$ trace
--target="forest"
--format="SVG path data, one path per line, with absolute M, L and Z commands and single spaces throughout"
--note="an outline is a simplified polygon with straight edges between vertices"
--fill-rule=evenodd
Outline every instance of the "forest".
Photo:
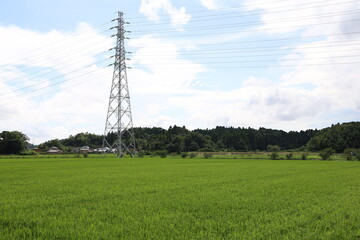
M 360 122 L 350 122 L 348 123 L 336 124 L 321 130 L 291 131 L 287 132 L 282 130 L 278 130 L 263 128 L 256 129 L 252 128 L 217 127 L 212 129 L 201 129 L 189 130 L 184 126 L 172 126 L 167 129 L 156 127 L 149 128 L 145 127 L 134 128 L 136 147 L 138 151 L 166 151 L 169 153 L 176 153 L 196 151 L 204 152 L 219 151 L 262 151 L 267 150 L 269 146 L 277 145 L 282 150 L 319 151 L 330 147 L 339 153 L 347 149 L 356 149 L 360 148 Z M 90 133 L 80 133 L 64 139 L 55 139 L 44 142 L 37 147 L 44 151 L 54 146 L 66 152 L 72 152 L 75 148 L 79 148 L 83 146 L 88 146 L 94 149 L 102 147 L 103 137 L 104 136 Z M 0 132 L 0 154 L 16 154 L 27 150 L 26 148 L 28 139 L 26 135 L 17 131 L 12 132 L 6 131 Z M 111 133 L 106 136 L 108 142 L 111 143 L 116 139 L 115 133 Z M 130 138 L 125 135 L 124 138 L 127 142 Z
M 175 153 L 195 151 L 200 151 L 204 152 L 211 151 L 265 151 L 269 145 L 277 145 L 283 150 L 304 150 L 317 151 L 328 148 L 332 148 L 337 152 L 342 152 L 348 148 L 360 148 L 360 122 L 348 122 L 350 123 L 337 124 L 321 130 L 292 131 L 286 132 L 286 131 L 263 128 L 256 129 L 250 128 L 218 127 L 211 129 L 202 129 L 188 130 L 186 127 L 172 126 L 167 129 L 156 127 L 134 128 L 136 146 L 139 151 L 153 151 L 164 150 L 170 153 Z M 40 148 L 45 150 L 53 146 L 59 147 L 60 149 L 69 151 L 73 148 L 85 146 L 89 146 L 92 148 L 99 148 L 102 144 L 103 136 L 89 133 L 80 133 L 74 136 L 70 136 L 65 139 L 56 139 L 45 142 L 39 145 Z M 108 134 L 107 139 L 111 144 L 116 138 L 115 134 Z M 129 138 L 125 135 L 125 142 Z

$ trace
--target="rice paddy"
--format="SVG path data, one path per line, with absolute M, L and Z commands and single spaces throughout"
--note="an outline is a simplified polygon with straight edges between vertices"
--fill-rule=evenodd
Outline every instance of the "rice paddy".
M 0 239 L 360 239 L 360 162 L 340 161 L 318 161 L 247 159 L 224 159 L 138 158 L 38 158 L 34 157 L 21 159 L 0 159 Z

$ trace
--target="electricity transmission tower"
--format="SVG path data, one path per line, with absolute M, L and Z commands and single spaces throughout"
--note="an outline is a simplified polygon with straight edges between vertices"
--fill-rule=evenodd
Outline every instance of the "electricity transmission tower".
M 126 66 L 126 54 L 124 41 L 126 32 L 124 26 L 127 22 L 124 21 L 123 12 L 118 12 L 118 18 L 111 21 L 117 21 L 117 26 L 110 28 L 113 29 L 117 29 L 117 34 L 115 34 L 111 37 L 117 37 L 116 45 L 115 49 L 114 62 L 113 64 L 114 68 L 107 115 L 103 141 L 103 150 L 106 147 L 116 151 L 117 157 L 122 157 L 126 154 L 134 155 L 136 150 L 135 145 L 134 135 L 130 101 L 130 97 L 127 79 Z M 106 139 L 107 135 L 114 137 L 115 135 L 115 141 L 109 139 Z

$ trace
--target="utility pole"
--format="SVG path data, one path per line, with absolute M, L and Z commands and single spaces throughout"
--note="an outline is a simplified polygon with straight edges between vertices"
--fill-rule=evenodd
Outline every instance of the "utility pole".
M 108 109 L 106 120 L 103 142 L 103 150 L 106 146 L 112 150 L 115 150 L 118 157 L 122 157 L 126 154 L 134 155 L 136 151 L 135 146 L 130 100 L 130 97 L 127 79 L 126 66 L 126 54 L 124 40 L 129 38 L 125 38 L 125 30 L 124 25 L 129 23 L 124 21 L 123 12 L 118 12 L 118 18 L 112 20 L 113 22 L 117 21 L 117 25 L 109 29 L 117 29 L 117 34 L 112 35 L 112 37 L 117 37 L 116 44 L 116 47 L 109 50 L 115 50 L 114 61 L 113 65 L 114 67 L 112 82 L 110 93 Z M 115 141 L 106 138 L 108 134 L 113 137 L 116 136 Z

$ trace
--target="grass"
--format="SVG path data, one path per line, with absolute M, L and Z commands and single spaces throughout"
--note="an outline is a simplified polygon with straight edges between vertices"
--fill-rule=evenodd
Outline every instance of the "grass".
M 0 159 L 0 239 L 360 239 L 360 162 L 332 161 L 279 161 L 247 159 L 217 159 L 143 158 L 139 159 L 89 158 L 28 158 L 24 159 Z

